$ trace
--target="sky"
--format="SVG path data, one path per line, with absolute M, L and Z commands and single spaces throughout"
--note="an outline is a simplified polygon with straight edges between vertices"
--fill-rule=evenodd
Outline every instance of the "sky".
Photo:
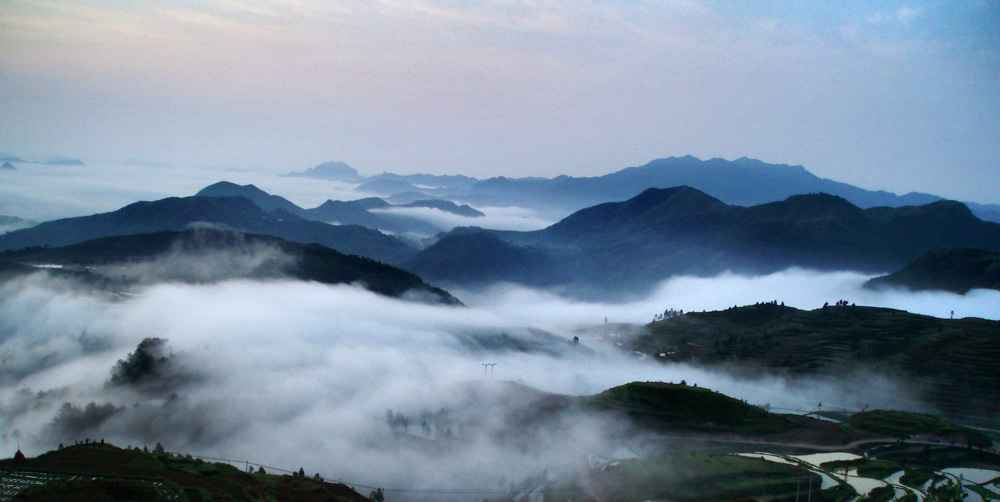
M 161 1 L 91 1 L 6 0 L 0 4 L 0 152 L 34 160 L 62 154 L 92 163 L 138 159 L 177 166 L 221 165 L 276 173 L 302 170 L 328 160 L 345 161 L 366 175 L 384 172 L 513 176 L 600 175 L 667 156 L 750 158 L 804 166 L 817 175 L 872 189 L 927 192 L 959 200 L 1000 203 L 1000 7 L 993 1 L 778 2 L 538 0 L 529 2 L 424 0 L 341 1 L 269 0 Z

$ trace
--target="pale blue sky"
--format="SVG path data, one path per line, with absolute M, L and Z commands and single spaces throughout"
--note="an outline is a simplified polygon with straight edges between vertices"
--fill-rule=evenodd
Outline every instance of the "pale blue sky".
M 109 162 L 138 157 L 183 166 L 223 164 L 279 172 L 303 169 L 327 160 L 345 160 L 363 173 L 398 172 L 466 173 L 477 177 L 605 173 L 670 155 L 735 158 L 746 156 L 777 163 L 801 164 L 816 174 L 873 189 L 928 192 L 965 200 L 1000 203 L 1000 5 L 996 2 L 789 2 L 649 1 L 538 0 L 534 2 L 415 0 L 309 2 L 304 0 L 176 2 L 43 1 L 4 0 L 0 5 L 0 152 L 37 157 L 59 154 Z

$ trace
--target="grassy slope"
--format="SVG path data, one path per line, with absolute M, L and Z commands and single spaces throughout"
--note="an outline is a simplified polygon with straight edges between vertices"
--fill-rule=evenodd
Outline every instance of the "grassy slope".
M 70 447 L 46 453 L 18 465 L 8 461 L 0 462 L 0 468 L 59 473 L 65 475 L 64 479 L 25 490 L 16 500 L 44 502 L 69 499 L 88 500 L 117 500 L 127 495 L 137 500 L 156 500 L 163 497 L 171 497 L 175 500 L 206 501 L 212 500 L 223 501 L 287 500 L 345 502 L 360 502 L 368 499 L 343 485 L 327 483 L 305 477 L 279 476 L 260 474 L 248 474 L 227 464 L 212 464 L 200 460 L 151 454 L 108 446 Z M 85 476 L 74 480 L 69 479 L 72 475 Z
M 945 411 L 968 415 L 995 418 L 1000 416 L 1000 340 L 1000 323 L 979 319 L 941 319 L 889 309 L 866 307 L 831 307 L 807 311 L 771 304 L 761 304 L 706 313 L 690 313 L 648 325 L 645 333 L 631 340 L 629 348 L 654 355 L 667 354 L 663 359 L 721 364 L 730 363 L 772 371 L 806 374 L 840 374 L 855 368 L 876 368 L 879 372 L 904 375 L 915 380 L 930 401 Z
M 654 429 L 685 428 L 712 432 L 717 431 L 750 433 L 754 434 L 776 432 L 807 425 L 795 417 L 769 413 L 760 408 L 711 390 L 686 385 L 657 382 L 635 382 L 610 389 L 590 398 L 590 405 L 601 410 L 613 410 L 622 412 L 643 426 Z
M 914 290 L 943 290 L 964 294 L 972 289 L 993 289 L 1000 290 L 1000 253 L 979 248 L 937 248 L 924 254 L 892 274 L 871 280 L 865 285 L 870 287 L 889 286 L 902 286 Z

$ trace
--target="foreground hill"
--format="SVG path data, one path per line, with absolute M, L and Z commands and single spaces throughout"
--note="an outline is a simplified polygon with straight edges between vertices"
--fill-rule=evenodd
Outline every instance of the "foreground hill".
M 769 303 L 704 313 L 689 313 L 653 323 L 628 343 L 629 349 L 651 354 L 664 361 L 688 361 L 709 364 L 734 364 L 767 372 L 813 375 L 843 375 L 857 369 L 875 368 L 882 374 L 902 376 L 932 404 L 952 416 L 974 418 L 996 425 L 1000 412 L 1000 348 L 1000 323 L 981 319 L 942 319 L 882 308 L 839 305 L 808 311 Z
M 27 502 L 50 502 L 71 500 L 102 501 L 130 500 L 155 502 L 164 500 L 181 501 L 225 500 L 234 502 L 268 500 L 331 502 L 363 502 L 369 500 L 346 485 L 328 482 L 316 477 L 268 474 L 263 471 L 249 473 L 225 463 L 209 463 L 198 459 L 167 454 L 152 454 L 134 449 L 124 449 L 108 444 L 75 445 L 48 452 L 33 458 L 0 461 L 0 469 L 6 474 L 0 477 L 0 484 L 15 493 L 16 500 Z
M 208 223 L 244 232 L 274 236 L 288 241 L 320 244 L 347 254 L 354 254 L 390 263 L 398 262 L 414 252 L 406 244 L 395 238 L 370 229 L 352 225 L 336 226 L 304 219 L 281 208 L 266 211 L 245 197 L 205 197 L 195 196 L 134 203 L 112 212 L 45 222 L 31 228 L 0 235 L 0 251 L 39 246 L 63 246 L 103 237 L 167 231 L 181 231 L 196 223 Z
M 533 284 L 548 284 L 568 278 L 570 283 L 599 290 L 642 289 L 675 274 L 713 275 L 727 270 L 750 273 L 767 273 L 795 266 L 826 270 L 857 270 L 874 273 L 898 268 L 925 251 L 937 246 L 975 246 L 1000 250 L 1000 224 L 979 220 L 962 203 L 941 201 L 922 206 L 862 209 L 839 197 L 824 194 L 796 195 L 783 201 L 748 207 L 729 205 L 689 186 L 665 189 L 649 189 L 624 202 L 607 203 L 583 209 L 545 229 L 533 232 L 489 232 L 510 245 L 521 247 L 532 252 L 504 251 L 521 259 L 521 267 L 540 271 L 526 279 L 514 273 L 496 279 Z M 463 229 L 454 231 L 404 264 L 409 269 L 432 280 L 469 283 L 469 271 L 479 269 L 491 255 L 473 251 L 467 246 L 482 246 L 483 239 L 473 240 L 467 236 L 476 230 Z
M 978 248 L 937 248 L 921 255 L 901 269 L 891 274 L 873 279 L 865 285 L 869 287 L 897 286 L 915 290 L 943 290 L 964 294 L 973 289 L 989 289 L 1000 290 L 1000 253 Z
M 371 291 L 390 296 L 415 295 L 434 302 L 458 304 L 457 300 L 445 291 L 428 285 L 414 274 L 364 257 L 344 254 L 318 244 L 305 244 L 285 241 L 274 237 L 207 228 L 172 231 L 102 238 L 59 248 L 29 248 L 0 254 L 0 269 L 22 273 L 35 271 L 37 265 L 61 265 L 60 273 L 69 273 L 106 288 L 121 288 L 137 282 L 166 280 L 192 282 L 209 282 L 237 278 L 288 278 L 332 284 L 360 284 Z M 137 270 L 130 273 L 129 266 Z

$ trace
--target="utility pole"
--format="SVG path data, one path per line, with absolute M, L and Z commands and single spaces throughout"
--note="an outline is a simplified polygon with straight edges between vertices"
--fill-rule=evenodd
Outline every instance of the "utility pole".
M 481 363 L 484 367 L 484 379 L 487 378 L 487 367 L 489 371 L 488 376 L 489 376 L 489 380 L 493 378 L 494 371 L 494 367 L 498 364 L 496 363 Z

